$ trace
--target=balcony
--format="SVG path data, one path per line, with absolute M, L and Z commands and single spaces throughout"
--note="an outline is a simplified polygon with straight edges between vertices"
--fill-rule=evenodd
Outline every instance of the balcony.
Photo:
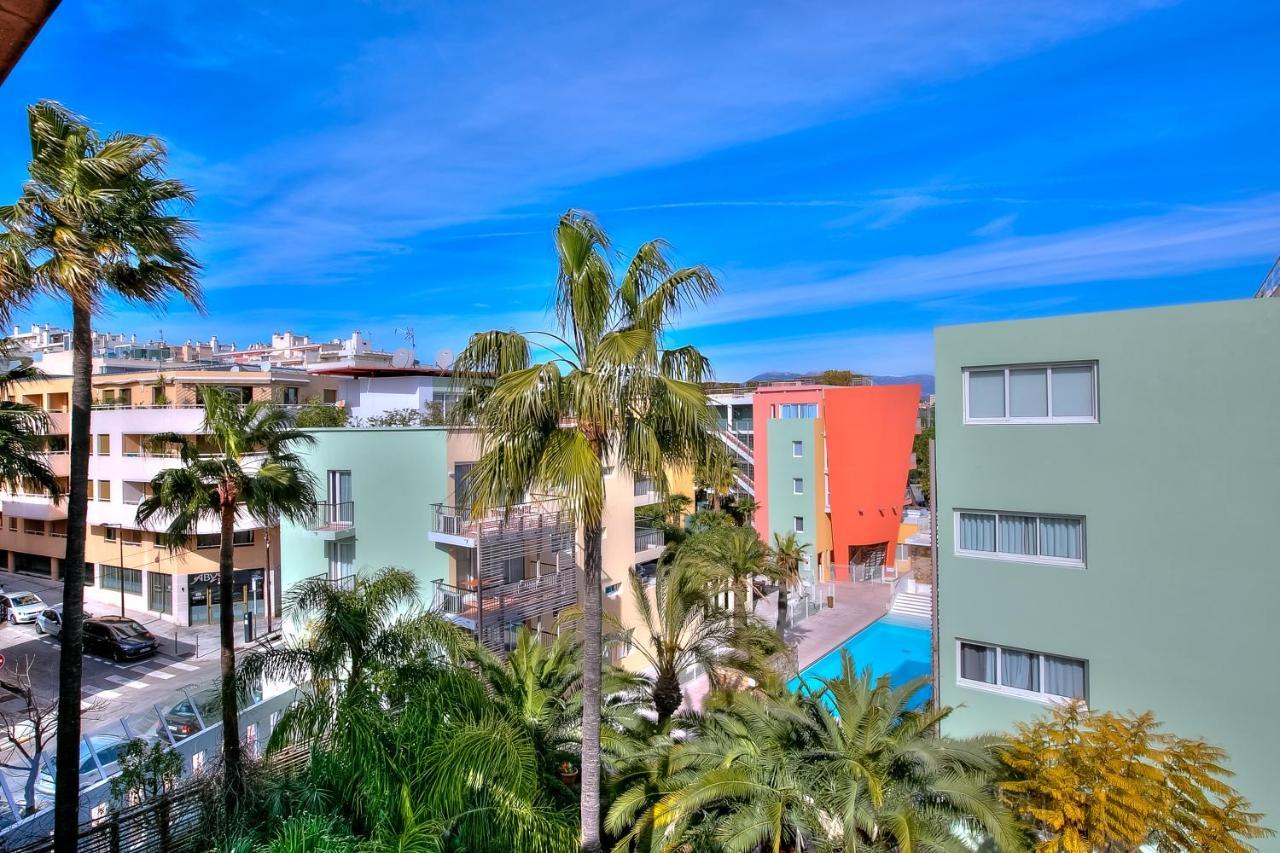
M 644 506 L 655 503 L 659 500 L 659 496 L 651 480 L 645 479 L 638 479 L 633 481 L 634 506 Z
M 355 533 L 354 512 L 354 501 L 343 501 L 341 502 L 324 502 L 316 504 L 314 518 L 307 524 L 307 531 L 314 537 L 327 541 L 332 541 L 354 537 Z
M 468 507 L 444 503 L 432 503 L 432 525 L 428 532 L 428 539 L 434 542 L 475 548 L 484 540 L 526 541 L 529 547 L 521 552 L 534 555 L 540 551 L 559 551 L 572 544 L 574 528 L 567 513 L 562 510 L 556 498 L 543 498 L 480 514 L 473 514 Z
M 637 526 L 634 531 L 635 559 L 637 563 L 657 559 L 665 548 L 665 536 L 663 531 L 657 529 Z
M 577 602 L 577 569 L 571 565 L 539 576 L 497 585 L 478 585 L 473 581 L 458 586 L 435 581 L 433 609 L 445 618 L 475 633 L 487 645 L 500 644 L 503 630 L 532 618 L 552 614 Z
M 65 494 L 60 502 L 55 503 L 49 495 L 34 493 L 5 494 L 0 501 L 0 514 L 9 517 L 49 521 L 58 520 L 65 520 L 67 516 L 66 499 Z
M 52 451 L 42 454 L 46 463 L 55 476 L 62 478 L 69 477 L 70 469 L 70 452 L 65 451 Z

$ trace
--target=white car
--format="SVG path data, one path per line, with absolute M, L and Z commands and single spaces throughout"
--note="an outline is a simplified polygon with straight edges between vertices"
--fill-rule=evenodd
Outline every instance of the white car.
M 38 595 L 29 591 L 16 592 L 0 594 L 0 612 L 4 613 L 10 624 L 24 624 L 34 622 L 48 607 Z

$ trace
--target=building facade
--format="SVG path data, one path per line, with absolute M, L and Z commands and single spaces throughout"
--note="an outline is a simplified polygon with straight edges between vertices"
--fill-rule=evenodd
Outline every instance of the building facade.
M 1263 812 L 1280 816 L 1280 739 L 1271 735 L 1271 719 L 1280 697 L 1274 673 L 1277 642 L 1273 604 L 1280 593 L 1280 571 L 1265 537 L 1266 519 L 1280 516 L 1280 445 L 1275 440 L 1280 394 L 1275 348 L 1280 336 L 1280 300 L 1239 301 L 943 328 L 936 331 L 937 404 L 936 409 L 938 612 L 936 630 L 940 700 L 958 708 L 944 725 L 954 735 L 1007 729 L 1058 702 L 1076 698 L 1099 710 L 1151 710 L 1177 735 L 1203 738 L 1228 750 L 1237 788 Z
M 219 530 L 217 521 L 202 522 L 184 549 L 173 550 L 156 540 L 158 525 L 144 526 L 135 521 L 138 505 L 150 492 L 149 482 L 162 470 L 179 464 L 173 452 L 151 447 L 151 436 L 168 431 L 194 437 L 201 434 L 204 412 L 199 403 L 199 387 L 213 384 L 246 399 L 295 403 L 327 381 L 296 371 L 216 370 L 184 369 L 94 375 L 93 386 L 85 596 L 93 612 L 143 611 L 180 625 L 216 623 L 220 610 L 217 585 Z M 58 580 L 66 549 L 66 506 L 29 487 L 14 492 L 0 491 L 0 570 Z M 246 518 L 235 527 L 236 614 L 251 610 L 266 618 L 277 613 L 279 545 L 271 546 L 275 533 Z M 7 390 L 10 397 L 48 412 L 47 460 L 66 490 L 69 475 L 70 377 L 51 377 L 15 384 Z
M 808 385 L 760 386 L 753 395 L 752 434 L 757 530 L 766 542 L 772 542 L 775 533 L 795 533 L 798 540 L 807 545 L 821 580 L 880 577 L 895 567 L 909 475 L 914 465 L 911 446 L 919 426 L 916 417 L 921 388 L 917 385 L 844 387 Z
M 411 570 L 418 579 L 422 600 L 499 652 L 509 647 L 519 625 L 550 635 L 557 631 L 557 617 L 580 600 L 580 533 L 553 496 L 530 495 L 525 502 L 478 516 L 471 512 L 466 481 L 481 450 L 475 434 L 438 427 L 353 427 L 310 430 L 317 442 L 301 452 L 325 492 L 321 514 L 313 525 L 281 525 L 283 587 L 320 574 L 336 582 L 389 565 Z M 655 559 L 666 544 L 635 524 L 635 508 L 658 500 L 652 485 L 611 467 L 605 471 L 605 495 L 602 591 L 609 619 L 630 627 L 638 623 L 628 577 L 637 565 Z M 614 660 L 622 663 L 629 653 L 621 648 Z

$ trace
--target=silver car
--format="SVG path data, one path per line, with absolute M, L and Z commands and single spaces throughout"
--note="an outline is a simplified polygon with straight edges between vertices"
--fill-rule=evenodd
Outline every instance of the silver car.
M 64 605 L 58 604 L 41 611 L 35 622 L 37 633 L 50 635 L 55 638 L 59 637 L 63 619 L 62 613 Z M 90 616 L 86 613 L 86 617 Z
M 20 591 L 0 594 L 0 612 L 4 613 L 10 624 L 23 624 L 35 622 L 41 613 L 49 608 L 38 595 L 29 591 Z
M 92 753 L 83 738 L 80 747 L 79 775 L 81 787 L 99 781 L 102 777 L 97 770 L 100 766 L 107 775 L 115 771 L 119 752 L 127 741 L 124 737 L 111 734 L 93 734 L 87 738 L 92 744 Z M 56 769 L 56 761 L 51 754 L 47 765 L 42 768 L 37 778 L 36 791 L 44 797 L 51 798 L 54 794 L 55 776 L 50 773 L 50 768 Z

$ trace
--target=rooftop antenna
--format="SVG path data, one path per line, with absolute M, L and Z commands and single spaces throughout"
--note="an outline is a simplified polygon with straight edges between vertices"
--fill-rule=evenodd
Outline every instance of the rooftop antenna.
M 407 327 L 401 328 L 397 327 L 393 332 L 401 335 L 408 344 L 410 348 L 416 348 L 415 333 L 413 327 Z

